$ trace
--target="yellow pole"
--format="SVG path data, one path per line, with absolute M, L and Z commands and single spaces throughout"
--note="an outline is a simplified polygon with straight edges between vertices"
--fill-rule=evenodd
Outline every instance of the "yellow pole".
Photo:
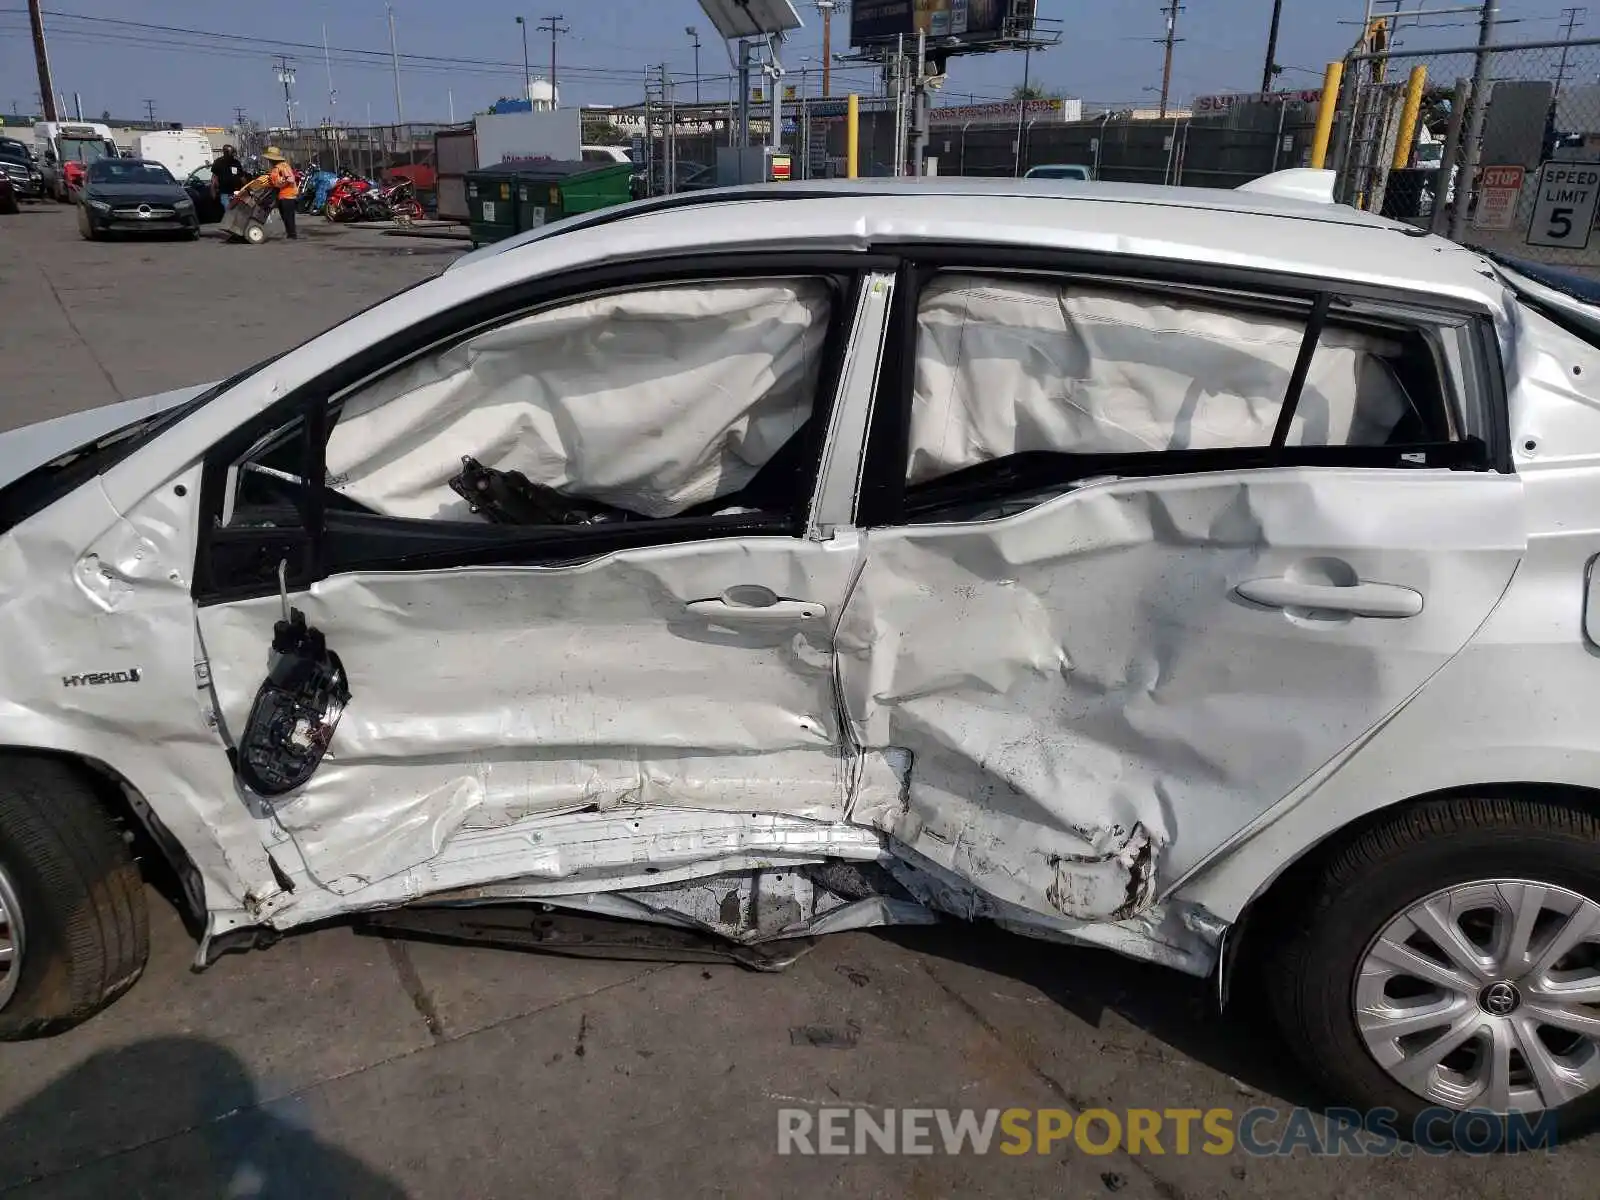
M 857 179 L 858 173 L 859 124 L 859 99 L 857 94 L 852 93 L 847 98 L 846 178 Z
M 1343 72 L 1343 62 L 1336 61 L 1328 64 L 1317 118 L 1314 140 L 1312 145 L 1310 165 L 1316 169 L 1324 169 L 1326 161 L 1328 148 L 1330 142 Z
M 1397 135 L 1393 160 L 1391 165 L 1393 170 L 1405 170 L 1409 164 L 1425 88 L 1427 71 L 1425 65 L 1413 67 L 1409 77 L 1399 129 Z

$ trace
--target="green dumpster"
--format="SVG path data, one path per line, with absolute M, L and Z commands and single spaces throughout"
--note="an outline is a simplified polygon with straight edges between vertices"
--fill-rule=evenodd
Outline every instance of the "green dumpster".
M 628 163 L 548 162 L 519 164 L 517 189 L 519 226 L 521 230 L 533 229 L 569 216 L 628 202 L 632 199 L 631 184 L 634 168 Z
M 514 167 L 492 167 L 466 173 L 466 183 L 470 238 L 474 247 L 506 238 L 520 232 L 517 197 L 522 173 Z

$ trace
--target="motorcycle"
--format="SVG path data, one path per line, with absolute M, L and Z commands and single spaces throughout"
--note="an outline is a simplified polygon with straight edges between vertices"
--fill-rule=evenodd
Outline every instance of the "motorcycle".
M 329 221 L 351 221 L 361 219 L 356 200 L 376 186 L 372 181 L 347 174 L 333 185 L 326 202 L 325 215 Z
M 325 210 L 331 190 L 341 177 L 335 172 L 317 169 L 314 165 L 300 182 L 300 192 L 299 211 L 309 214 L 321 212 Z
M 414 181 L 403 178 L 387 188 L 377 189 L 362 194 L 358 200 L 363 220 L 393 220 L 403 224 L 423 217 L 423 209 L 417 199 Z

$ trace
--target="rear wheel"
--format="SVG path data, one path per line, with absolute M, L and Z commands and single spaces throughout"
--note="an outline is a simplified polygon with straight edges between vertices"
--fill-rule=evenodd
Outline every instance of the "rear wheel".
M 0 788 L 0 1041 L 57 1033 L 81 1022 L 110 1003 L 138 979 L 148 956 L 148 928 L 142 881 L 124 839 L 83 776 L 67 764 L 52 760 L 8 760 Z
M 1504 1149 L 1509 1114 L 1534 1126 L 1548 1118 L 1566 1141 L 1600 1124 L 1600 821 L 1579 807 L 1535 799 L 1466 798 L 1419 803 L 1361 834 L 1327 863 L 1267 963 L 1270 996 L 1286 1038 L 1337 1100 L 1363 1110 L 1394 1109 L 1401 1136 L 1449 1137 L 1469 1112 L 1492 1125 Z

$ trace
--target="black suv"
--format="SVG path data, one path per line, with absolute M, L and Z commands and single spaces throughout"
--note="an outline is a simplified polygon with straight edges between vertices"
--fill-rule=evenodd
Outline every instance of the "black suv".
M 12 138 L 0 137 L 0 172 L 9 178 L 16 196 L 21 199 L 43 199 L 45 195 L 44 183 L 41 171 L 31 149 L 26 143 Z

